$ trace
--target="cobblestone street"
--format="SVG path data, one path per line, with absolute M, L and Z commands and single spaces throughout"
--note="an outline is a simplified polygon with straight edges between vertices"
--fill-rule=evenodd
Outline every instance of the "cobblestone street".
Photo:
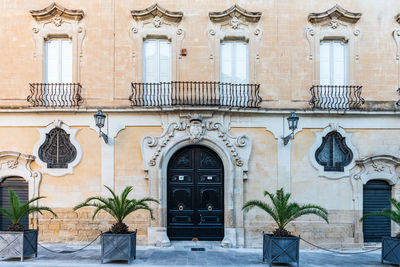
M 201 244 L 195 247 L 205 247 L 205 251 L 191 251 L 191 245 L 174 246 L 165 248 L 149 247 L 139 246 L 137 250 L 137 259 L 130 265 L 141 266 L 243 266 L 249 267 L 254 266 L 267 266 L 267 264 L 262 262 L 262 253 L 261 249 L 249 249 L 251 248 L 231 249 L 221 248 L 217 246 L 205 246 Z M 38 258 L 26 258 L 24 262 L 21 262 L 17 259 L 10 259 L 0 260 L 0 266 L 44 266 L 48 267 L 63 266 L 100 266 L 100 256 L 101 250 L 99 245 L 92 245 L 86 249 L 77 253 L 69 254 L 56 254 L 45 250 L 39 247 Z M 326 252 L 319 250 L 300 250 L 300 266 L 305 267 L 315 267 L 319 266 L 330 267 L 346 267 L 355 266 L 359 267 L 388 266 L 380 264 L 380 250 L 364 254 L 354 255 L 339 255 Z M 74 250 L 83 247 L 78 245 L 61 245 L 49 244 L 45 247 L 58 251 L 63 251 Z M 127 261 L 108 261 L 101 266 L 126 266 Z M 361 252 L 361 250 L 347 250 L 344 252 Z M 275 266 L 295 266 L 294 264 L 290 265 L 272 265 Z

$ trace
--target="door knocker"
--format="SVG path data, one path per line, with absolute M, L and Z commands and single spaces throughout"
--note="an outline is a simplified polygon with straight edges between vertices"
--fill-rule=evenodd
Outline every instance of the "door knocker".
M 208 207 L 208 211 L 211 212 L 212 210 L 212 206 L 210 204 Z
M 183 209 L 183 205 L 179 205 L 178 209 L 180 210 L 178 211 L 183 211 L 184 207 Z

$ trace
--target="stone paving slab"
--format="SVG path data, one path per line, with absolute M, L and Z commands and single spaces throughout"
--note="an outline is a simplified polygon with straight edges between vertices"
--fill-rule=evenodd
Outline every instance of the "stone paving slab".
M 249 267 L 258 266 L 267 266 L 267 264 L 262 262 L 262 250 L 249 248 L 233 249 L 222 248 L 213 246 L 203 251 L 190 251 L 190 246 L 160 248 L 154 247 L 146 247 L 138 246 L 137 253 L 137 259 L 130 264 L 136 266 L 166 267 L 167 266 L 196 266 L 200 267 L 241 266 Z M 0 266 L 27 266 L 62 267 L 66 266 L 71 267 L 80 267 L 103 266 L 105 267 L 126 266 L 128 261 L 109 261 L 102 265 L 100 263 L 100 245 L 93 245 L 80 252 L 72 254 L 56 254 L 45 250 L 39 247 L 38 258 L 26 258 L 24 262 L 20 262 L 19 259 L 0 259 Z M 376 251 L 365 254 L 357 255 L 340 255 L 334 254 L 320 250 L 300 250 L 300 266 L 309 267 L 348 267 L 353 266 L 362 267 L 389 266 L 380 264 L 380 251 Z M 53 250 L 73 250 L 82 247 L 77 245 L 71 245 L 47 244 L 45 246 Z M 359 252 L 362 250 L 346 251 L 347 252 Z M 294 265 L 273 265 L 276 266 L 296 266 Z

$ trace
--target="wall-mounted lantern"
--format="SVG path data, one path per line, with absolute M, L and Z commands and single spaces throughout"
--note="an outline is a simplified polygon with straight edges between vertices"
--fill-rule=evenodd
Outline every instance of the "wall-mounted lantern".
M 284 145 L 286 145 L 288 144 L 290 139 L 294 139 L 294 132 L 297 128 L 298 122 L 299 121 L 299 117 L 293 112 L 291 112 L 291 113 L 287 119 L 288 120 L 288 124 L 289 130 L 293 131 L 288 135 L 286 137 L 282 137 Z
M 101 128 L 104 127 L 106 117 L 107 116 L 102 113 L 102 110 L 98 110 L 98 111 L 94 116 L 95 121 L 96 125 L 99 129 L 99 137 L 102 137 L 105 143 L 107 144 L 108 142 L 108 136 L 104 133 L 102 132 Z

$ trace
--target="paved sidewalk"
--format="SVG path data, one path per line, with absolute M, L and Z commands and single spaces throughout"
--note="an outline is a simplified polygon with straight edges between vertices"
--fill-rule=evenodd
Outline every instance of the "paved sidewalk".
M 194 245 L 182 245 L 164 248 L 138 246 L 137 253 L 137 259 L 131 263 L 131 265 L 140 266 L 150 266 L 154 267 L 163 266 L 225 266 L 244 266 L 248 267 L 257 266 L 267 266 L 262 260 L 262 253 L 261 249 L 230 249 L 222 248 L 213 245 L 207 246 L 196 244 L 199 247 L 206 247 L 206 251 L 191 251 L 190 248 Z M 54 267 L 59 266 L 78 267 L 103 266 L 105 267 L 124 266 L 128 265 L 126 261 L 113 261 L 100 265 L 100 245 L 93 245 L 80 252 L 72 254 L 56 254 L 45 250 L 39 247 L 38 258 L 26 258 L 24 262 L 21 262 L 17 259 L 6 259 L 0 260 L 0 266 L 37 266 Z M 326 252 L 319 250 L 301 250 L 300 255 L 300 266 L 305 267 L 346 267 L 355 266 L 359 267 L 388 266 L 380 264 L 380 250 L 360 255 L 339 255 Z M 77 245 L 71 245 L 47 244 L 46 247 L 56 251 L 65 250 L 74 250 L 83 246 Z M 276 266 L 296 266 L 294 265 L 273 265 Z M 356 252 L 362 250 L 352 251 L 346 250 L 346 252 Z

